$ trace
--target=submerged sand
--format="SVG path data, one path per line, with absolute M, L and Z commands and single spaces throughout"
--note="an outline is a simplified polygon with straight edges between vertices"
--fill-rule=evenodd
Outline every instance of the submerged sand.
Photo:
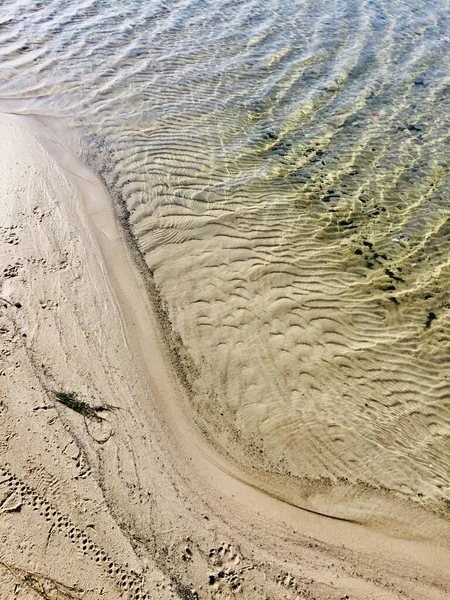
M 56 136 L 35 121 L 1 116 L 0 309 L 0 465 L 0 598 L 61 598 L 104 599 L 226 598 L 395 599 L 445 599 L 450 595 L 449 529 L 446 519 L 368 489 L 357 489 L 351 499 L 352 511 L 372 500 L 377 528 L 314 514 L 276 498 L 289 499 L 290 484 L 283 483 L 278 490 L 276 476 L 238 470 L 239 459 L 217 454 L 201 434 L 176 363 L 173 341 L 168 341 L 167 323 L 161 323 L 160 309 L 149 274 L 139 266 L 114 213 L 112 202 L 102 184 Z M 329 507 L 332 514 L 346 513 L 347 493 L 325 487 L 312 493 L 321 509 Z M 229 453 L 239 451 L 239 439 Z M 304 507 L 314 511 L 314 500 Z M 298 497 L 293 480 L 292 498 Z

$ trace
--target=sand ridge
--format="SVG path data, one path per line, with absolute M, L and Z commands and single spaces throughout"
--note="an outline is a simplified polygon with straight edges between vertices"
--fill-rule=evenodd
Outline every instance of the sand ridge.
M 246 484 L 246 476 L 208 446 L 198 433 L 177 379 L 141 273 L 137 269 L 113 213 L 111 201 L 99 180 L 48 130 L 32 119 L 1 118 L 1 294 L 1 363 L 0 598 L 34 598 L 39 588 L 51 598 L 225 598 L 373 598 L 448 598 L 450 582 L 445 570 L 449 553 L 436 542 L 390 538 L 361 526 L 305 513 Z M 73 404 L 62 402 L 53 392 L 68 394 Z M 24 128 L 28 127 L 44 144 L 47 150 Z M 59 163 L 52 157 L 52 139 Z

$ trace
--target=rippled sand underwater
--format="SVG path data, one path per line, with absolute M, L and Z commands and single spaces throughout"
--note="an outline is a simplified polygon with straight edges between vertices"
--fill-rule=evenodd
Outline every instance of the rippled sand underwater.
M 400 1 L 204 1 L 142 2 L 41 0 L 8 0 L 2 4 L 0 35 L 0 111 L 62 118 L 84 135 L 86 156 L 127 205 L 131 228 L 169 311 L 173 326 L 192 358 L 192 413 L 202 432 L 233 462 L 275 484 L 280 494 L 300 504 L 318 489 L 323 499 L 335 482 L 389 490 L 441 512 L 450 504 L 450 265 L 449 115 L 450 111 L 450 2 Z

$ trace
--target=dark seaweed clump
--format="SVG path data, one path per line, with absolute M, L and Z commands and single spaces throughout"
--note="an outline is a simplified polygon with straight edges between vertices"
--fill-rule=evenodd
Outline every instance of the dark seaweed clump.
M 58 392 L 54 392 L 57 401 L 69 408 L 82 415 L 86 417 L 100 419 L 99 415 L 97 413 L 102 410 L 108 410 L 103 407 L 98 407 L 94 408 L 87 403 L 83 401 L 78 399 L 76 394 L 73 392 Z

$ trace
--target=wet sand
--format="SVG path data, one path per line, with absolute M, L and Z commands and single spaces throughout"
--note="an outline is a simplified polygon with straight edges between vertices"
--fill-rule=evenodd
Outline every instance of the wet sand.
M 177 337 L 168 331 L 167 317 L 149 273 L 128 242 L 104 185 L 67 147 L 68 141 L 33 119 L 1 116 L 1 292 L 0 333 L 1 337 L 0 410 L 1 428 L 0 533 L 2 540 L 0 580 L 0 598 L 33 598 L 40 588 L 51 598 L 232 598 L 377 598 L 445 599 L 450 593 L 448 524 L 444 518 L 371 489 L 354 488 L 350 500 L 346 485 L 314 487 L 301 497 L 305 510 L 299 508 L 298 482 L 257 469 L 242 469 L 242 464 L 251 464 L 238 441 L 223 455 L 202 435 L 201 410 L 192 411 L 192 389 L 186 389 L 190 362 L 188 350 L 176 347 Z M 328 508 L 330 514 L 351 519 L 343 520 L 315 514 Z M 373 504 L 373 524 L 367 516 L 368 501 Z M 365 519 L 358 519 L 358 502 Z M 321 475 L 312 467 L 311 479 Z

